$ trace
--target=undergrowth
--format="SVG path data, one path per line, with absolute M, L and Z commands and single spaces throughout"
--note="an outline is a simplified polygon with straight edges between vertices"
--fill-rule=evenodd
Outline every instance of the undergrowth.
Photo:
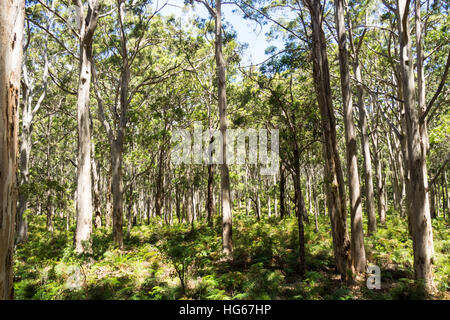
M 412 245 L 405 219 L 391 212 L 384 227 L 379 225 L 376 233 L 364 236 L 368 264 L 380 266 L 382 289 L 367 289 L 364 278 L 351 285 L 341 283 L 334 267 L 332 243 L 328 216 L 319 216 L 319 232 L 315 231 L 314 221 L 305 225 L 306 273 L 302 280 L 298 273 L 298 234 L 296 217 L 288 217 L 281 221 L 274 217 L 264 217 L 259 221 L 242 213 L 235 214 L 233 222 L 233 258 L 231 262 L 221 255 L 220 216 L 212 228 L 205 223 L 165 225 L 163 221 L 154 218 L 149 225 L 134 225 L 122 251 L 112 247 L 111 235 L 104 227 L 93 231 L 92 254 L 78 257 L 73 250 L 73 230 L 65 231 L 64 222 L 55 218 L 55 232 L 46 232 L 44 216 L 30 217 L 29 238 L 27 244 L 16 246 L 15 261 L 15 299 L 252 299 L 438 299 L 449 298 L 450 254 L 449 224 L 441 219 L 433 220 L 435 254 L 433 267 L 436 290 L 433 296 L 425 295 L 421 285 L 414 281 Z

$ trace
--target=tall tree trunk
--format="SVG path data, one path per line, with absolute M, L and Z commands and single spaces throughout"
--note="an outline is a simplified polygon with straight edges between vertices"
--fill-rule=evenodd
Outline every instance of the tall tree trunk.
M 13 299 L 13 260 L 17 195 L 17 183 L 16 179 L 18 144 L 18 113 L 20 94 L 20 79 L 22 56 L 22 44 L 24 20 L 24 1 L 12 0 L 8 1 L 2 0 L 0 4 L 0 189 L 0 300 Z
M 362 209 L 360 187 L 357 159 L 357 147 L 356 138 L 353 120 L 353 112 L 348 55 L 345 21 L 344 16 L 344 0 L 335 0 L 336 23 L 339 49 L 339 57 L 341 88 L 343 101 L 344 123 L 344 127 L 346 143 L 346 151 L 348 178 L 348 182 L 350 198 L 351 226 L 351 253 L 354 270 L 358 273 L 365 272 L 366 265 L 366 261 L 362 220 Z
M 421 138 L 421 144 L 423 161 L 422 170 L 424 184 L 426 205 L 429 212 L 430 202 L 430 196 L 428 192 L 429 188 L 428 183 L 428 175 L 426 163 L 426 159 L 429 147 L 429 140 L 426 119 L 421 119 L 426 111 L 425 75 L 424 72 L 424 58 L 422 46 L 423 45 L 422 34 L 422 30 L 421 9 L 420 0 L 415 0 L 415 11 L 416 43 L 416 50 L 417 80 L 417 100 L 419 112 L 419 127 Z M 432 256 L 434 255 L 434 248 L 433 239 L 431 235 L 428 240 Z M 432 226 L 431 221 L 427 224 L 428 233 L 432 234 Z
M 92 216 L 92 188 L 91 165 L 91 142 L 90 125 L 89 96 L 91 80 L 92 58 L 92 48 L 93 36 L 96 28 L 99 15 L 99 6 L 98 2 L 94 0 L 89 2 L 88 7 L 88 13 L 84 13 L 84 7 L 81 0 L 73 0 L 76 9 L 79 29 L 80 53 L 80 63 L 77 98 L 78 147 L 77 176 L 77 202 L 76 206 L 77 222 L 74 240 L 75 249 L 77 253 L 82 253 L 91 250 Z
M 408 156 L 410 183 L 410 191 L 407 192 L 409 207 L 409 214 L 412 226 L 413 249 L 414 255 L 414 267 L 416 279 L 424 282 L 428 290 L 432 285 L 433 279 L 431 267 L 432 260 L 433 246 L 431 223 L 428 196 L 428 185 L 426 171 L 426 142 L 422 140 L 424 138 L 415 99 L 414 68 L 411 49 L 411 34 L 410 34 L 408 17 L 410 0 L 397 0 L 397 11 L 400 51 L 400 65 L 401 83 L 403 90 L 403 99 L 405 107 Z
M 334 254 L 337 269 L 340 274 L 343 281 L 347 281 L 352 268 L 350 241 L 347 229 L 345 198 L 345 188 L 341 164 L 337 148 L 336 131 L 336 124 L 332 99 L 328 60 L 327 56 L 325 36 L 323 30 L 323 12 L 320 0 L 304 0 L 305 3 L 311 15 L 313 71 L 314 81 L 317 98 L 322 120 L 324 150 L 327 193 L 328 197 L 328 206 L 333 238 Z
M 220 130 L 223 139 L 222 144 L 223 163 L 221 166 L 221 196 L 223 225 L 222 226 L 223 253 L 229 257 L 232 251 L 232 218 L 231 203 L 230 184 L 229 169 L 227 157 L 227 128 L 228 124 L 227 117 L 226 81 L 225 68 L 225 62 L 222 50 L 222 21 L 221 0 L 215 0 L 215 55 L 218 86 L 218 104 L 220 123 Z

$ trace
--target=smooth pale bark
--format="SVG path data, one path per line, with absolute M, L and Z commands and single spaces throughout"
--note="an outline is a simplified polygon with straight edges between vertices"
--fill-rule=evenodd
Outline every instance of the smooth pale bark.
M 348 180 L 351 220 L 351 254 L 353 266 L 357 273 L 361 273 L 365 272 L 366 266 L 366 260 L 364 244 L 364 239 L 362 219 L 362 209 L 360 187 L 357 159 L 357 146 L 353 118 L 352 94 L 351 91 L 347 43 L 345 28 L 344 11 L 344 0 L 335 0 L 336 25 L 339 50 L 340 79 L 343 102 L 344 126 L 346 145 L 346 152 Z
M 77 194 L 76 209 L 77 219 L 76 230 L 74 236 L 74 245 L 77 253 L 82 253 L 91 250 L 92 216 L 92 188 L 91 165 L 91 144 L 90 121 L 89 105 L 90 99 L 89 95 L 90 91 L 92 62 L 92 46 L 93 36 L 96 28 L 99 15 L 99 5 L 97 1 L 90 1 L 88 5 L 88 12 L 86 12 L 81 0 L 72 0 L 76 9 L 79 29 L 80 55 L 80 64 L 77 97 L 78 148 L 77 167 Z
M 343 281 L 347 281 L 352 268 L 350 241 L 347 229 L 345 198 L 345 188 L 342 170 L 337 148 L 336 127 L 336 123 L 332 101 L 332 95 L 330 83 L 330 79 L 325 37 L 323 29 L 323 13 L 320 0 L 304 0 L 311 17 L 312 41 L 313 74 L 316 93 L 322 121 L 323 139 L 323 150 L 325 162 L 325 170 L 327 193 L 327 201 L 332 230 L 335 263 Z
M 424 59 L 422 47 L 423 43 L 422 34 L 422 25 L 420 8 L 420 0 L 415 0 L 415 20 L 416 52 L 417 78 L 417 100 L 419 112 L 421 116 L 425 113 L 426 109 L 425 77 L 424 70 Z M 429 147 L 428 140 L 428 134 L 427 130 L 426 121 L 422 121 L 420 125 L 422 143 L 425 150 L 425 155 L 427 152 Z M 426 174 L 426 171 L 423 172 Z M 424 178 L 427 180 L 427 177 Z
M 410 33 L 408 17 L 410 0 L 397 0 L 397 11 L 400 54 L 400 66 L 401 84 L 403 91 L 403 99 L 405 108 L 408 158 L 410 181 L 409 192 L 407 192 L 408 202 L 409 216 L 411 220 L 413 244 L 415 276 L 417 280 L 423 281 L 427 289 L 431 288 L 433 281 L 432 268 L 431 270 L 433 246 L 431 223 L 428 196 L 428 185 L 426 171 L 426 142 L 424 138 L 419 117 L 419 111 L 416 104 L 415 95 L 414 65 L 412 57 L 411 46 L 411 33 Z
M 423 179 L 425 186 L 426 193 L 425 194 L 427 205 L 429 210 L 430 203 L 428 183 L 428 176 L 426 162 L 426 158 L 429 147 L 429 140 L 427 128 L 427 120 L 422 120 L 427 108 L 425 99 L 426 99 L 425 87 L 424 60 L 422 45 L 423 45 L 421 11 L 420 0 L 415 0 L 415 11 L 416 45 L 417 84 L 417 100 L 419 112 L 419 128 L 421 136 L 421 145 L 423 152 L 424 163 L 422 166 Z M 434 247 L 432 237 L 428 237 L 428 241 L 432 256 L 434 255 Z M 428 233 L 432 234 L 432 227 L 431 222 L 427 225 L 428 229 Z
M 221 0 L 216 0 L 215 5 L 215 55 L 218 86 L 218 104 L 220 123 L 220 130 L 223 139 L 222 144 L 223 164 L 221 164 L 221 196 L 222 218 L 222 230 L 223 252 L 226 256 L 230 256 L 233 248 L 232 243 L 232 220 L 231 201 L 230 186 L 229 167 L 227 161 L 227 129 L 228 125 L 227 116 L 226 80 L 225 69 L 225 61 L 222 50 L 222 21 Z
M 17 183 L 16 179 L 18 144 L 18 113 L 20 94 L 20 80 L 22 57 L 22 46 L 24 19 L 24 1 L 8 0 L 0 0 L 0 189 L 0 300 L 13 299 L 13 260 L 17 195 Z
M 123 172 L 123 155 L 124 143 L 126 132 L 127 115 L 128 107 L 128 87 L 130 79 L 130 68 L 128 59 L 127 42 L 123 25 L 124 25 L 123 21 L 125 13 L 125 3 L 120 0 L 118 2 L 118 13 L 120 29 L 120 37 L 122 70 L 120 80 L 120 94 L 119 98 L 120 102 L 120 115 L 118 118 L 118 125 L 115 136 L 111 134 L 109 135 L 115 138 L 110 138 L 111 150 L 111 157 L 113 165 L 112 179 L 113 193 L 113 240 L 118 247 L 122 249 L 123 247 L 123 205 L 124 199 Z

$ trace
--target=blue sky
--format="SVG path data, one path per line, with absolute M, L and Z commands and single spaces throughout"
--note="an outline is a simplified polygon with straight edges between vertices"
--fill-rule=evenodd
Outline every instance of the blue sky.
M 260 26 L 255 22 L 243 19 L 239 10 L 233 13 L 233 9 L 237 9 L 237 7 L 230 5 L 223 5 L 222 9 L 222 13 L 224 20 L 232 25 L 237 34 L 238 41 L 241 43 L 247 43 L 248 47 L 243 58 L 243 64 L 257 64 L 267 59 L 269 57 L 264 54 L 266 48 L 272 45 L 278 46 L 280 49 L 282 46 L 282 42 L 278 40 L 269 43 L 266 38 L 266 33 L 270 30 L 268 25 L 263 26 L 262 31 Z M 194 12 L 202 18 L 208 18 L 209 14 L 202 4 L 195 3 L 195 9 L 183 10 L 184 4 L 183 0 L 167 0 L 168 4 L 160 11 L 160 15 L 168 15 L 173 14 L 178 17 L 189 16 Z M 160 6 L 165 3 L 160 2 Z

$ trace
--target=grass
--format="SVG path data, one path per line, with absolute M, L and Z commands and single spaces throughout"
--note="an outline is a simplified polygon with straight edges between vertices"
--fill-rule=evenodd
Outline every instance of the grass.
M 349 287 L 341 283 L 334 267 L 332 244 L 328 217 L 319 216 L 319 232 L 315 232 L 314 222 L 305 225 L 306 257 L 307 272 L 303 281 L 298 275 L 298 241 L 297 222 L 294 216 L 282 220 L 264 217 L 259 221 L 240 212 L 235 215 L 233 223 L 233 261 L 228 263 L 221 253 L 220 216 L 212 229 L 206 223 L 196 223 L 192 226 L 179 224 L 169 226 L 155 218 L 150 225 L 141 225 L 133 227 L 122 251 L 113 247 L 110 233 L 104 228 L 93 230 L 92 255 L 80 257 L 72 251 L 73 229 L 65 233 L 64 222 L 55 217 L 55 231 L 51 235 L 45 230 L 45 216 L 30 217 L 29 238 L 27 243 L 16 248 L 15 261 L 15 299 L 263 299 L 449 299 L 450 275 L 449 255 L 450 251 L 449 225 L 441 219 L 433 221 L 435 253 L 433 270 L 437 291 L 431 296 L 426 296 L 420 285 L 413 280 L 413 265 L 412 242 L 409 237 L 406 221 L 394 213 L 388 214 L 386 226 L 379 226 L 376 233 L 364 237 L 368 264 L 380 266 L 382 286 L 380 290 L 368 290 L 364 278 Z

